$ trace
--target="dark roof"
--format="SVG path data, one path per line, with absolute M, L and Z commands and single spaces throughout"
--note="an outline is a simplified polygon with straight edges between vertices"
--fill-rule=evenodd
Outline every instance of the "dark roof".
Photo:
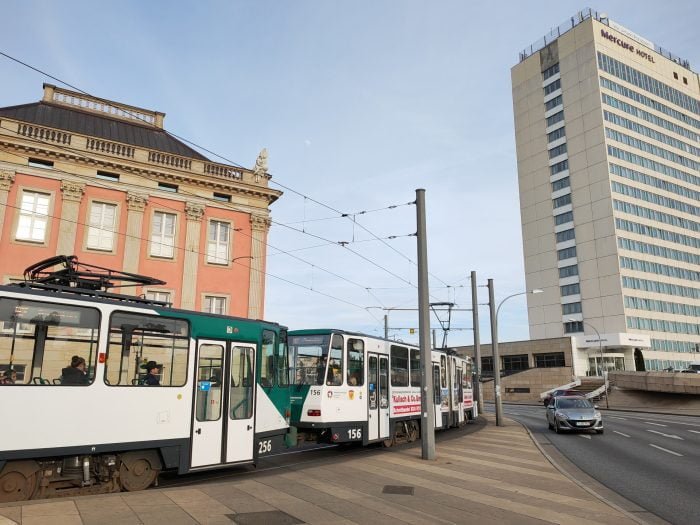
M 132 123 L 121 120 L 43 102 L 39 102 L 9 107 L 0 108 L 0 116 L 20 121 L 118 142 L 134 146 L 141 147 L 199 160 L 210 160 L 182 142 L 167 134 L 164 130 L 136 123 Z

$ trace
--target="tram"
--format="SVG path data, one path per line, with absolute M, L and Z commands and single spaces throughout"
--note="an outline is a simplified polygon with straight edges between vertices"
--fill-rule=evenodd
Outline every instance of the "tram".
M 419 437 L 421 406 L 421 364 L 419 347 L 343 330 L 319 329 L 290 331 L 288 336 L 290 367 L 291 426 L 298 439 L 330 443 L 358 442 L 364 445 L 380 442 L 388 447 L 400 442 L 413 442 Z M 457 356 L 453 350 L 435 349 L 431 353 L 431 368 L 433 376 L 433 393 L 431 397 L 435 405 L 435 429 L 460 426 L 476 417 L 471 380 L 472 364 L 470 359 Z
M 0 286 L 0 418 L 3 436 L 0 440 L 0 502 L 111 491 L 144 489 L 152 485 L 163 468 L 181 473 L 257 462 L 258 458 L 296 444 L 289 436 L 290 412 L 287 329 L 275 323 L 174 309 L 167 304 L 109 292 L 114 286 L 165 284 L 156 279 L 78 263 L 74 256 L 57 256 L 28 268 L 23 283 Z M 69 370 L 82 361 L 77 372 Z

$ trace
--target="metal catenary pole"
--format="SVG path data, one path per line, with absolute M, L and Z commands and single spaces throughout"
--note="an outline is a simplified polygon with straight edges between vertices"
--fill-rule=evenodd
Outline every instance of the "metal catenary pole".
M 498 338 L 497 315 L 494 297 L 494 290 L 493 279 L 488 279 L 489 297 L 489 305 L 491 321 L 492 356 L 494 380 L 494 399 L 496 419 L 496 426 L 503 426 L 502 418 L 503 420 L 502 411 L 503 411 L 501 399 L 500 374 L 500 360 L 498 350 Z
M 476 271 L 471 271 L 472 308 L 473 320 L 474 354 L 474 391 L 477 408 L 480 413 L 483 409 L 481 391 L 481 354 L 480 343 L 479 320 L 478 307 L 477 280 Z
M 421 361 L 421 384 L 422 388 L 421 397 L 421 435 L 422 459 L 434 460 L 436 456 L 435 447 L 435 424 L 432 377 L 431 369 L 430 327 L 427 250 L 425 206 L 425 189 L 416 189 L 417 231 L 418 296 L 419 314 L 419 341 Z

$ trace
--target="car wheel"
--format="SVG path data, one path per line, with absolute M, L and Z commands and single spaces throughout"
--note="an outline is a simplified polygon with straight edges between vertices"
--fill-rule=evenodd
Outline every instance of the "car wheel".
M 554 424 L 554 429 L 557 434 L 561 433 L 561 431 L 558 420 L 556 418 Z

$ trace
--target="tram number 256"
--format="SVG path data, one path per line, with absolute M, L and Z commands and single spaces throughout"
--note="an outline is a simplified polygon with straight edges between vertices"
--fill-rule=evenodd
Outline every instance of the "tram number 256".
M 347 438 L 350 440 L 361 440 L 362 438 L 362 429 L 360 428 L 351 428 L 347 429 Z
M 259 455 L 264 454 L 270 453 L 272 450 L 272 440 L 261 440 L 263 441 L 259 441 L 259 448 L 258 453 Z

